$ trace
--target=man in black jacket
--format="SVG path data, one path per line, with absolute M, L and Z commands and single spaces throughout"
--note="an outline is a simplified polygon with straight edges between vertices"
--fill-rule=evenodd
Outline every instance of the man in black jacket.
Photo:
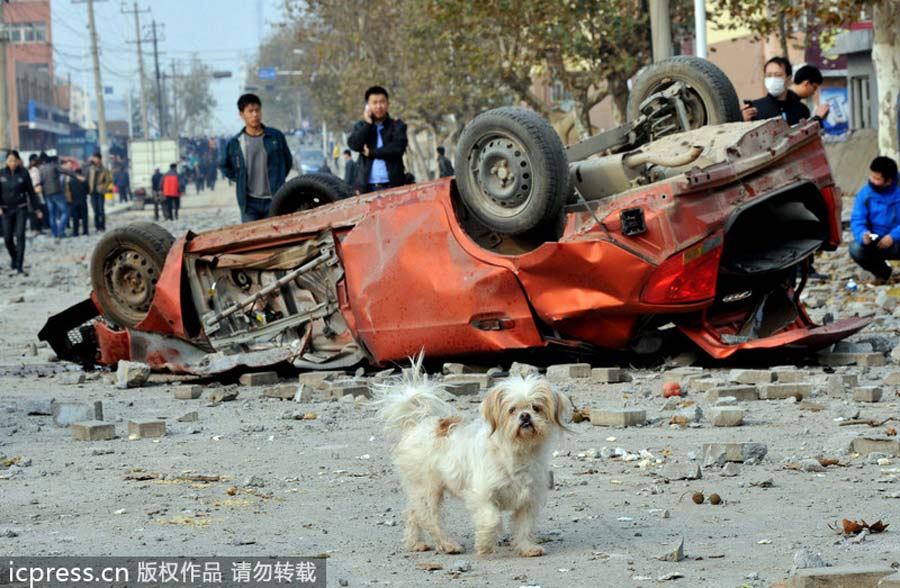
M 773 57 L 764 65 L 765 85 L 768 94 L 764 97 L 753 101 L 745 100 L 742 110 L 742 116 L 744 121 L 760 120 L 781 117 L 791 126 L 798 124 L 801 120 L 810 118 L 810 113 L 808 108 L 797 95 L 788 88 L 792 78 L 792 65 L 785 57 Z
M 80 231 L 82 235 L 88 236 L 88 198 L 89 194 L 88 185 L 85 176 L 77 172 L 74 164 L 72 160 L 66 159 L 62 165 L 63 181 L 64 188 L 67 199 L 70 203 L 71 215 L 73 222 L 73 236 L 78 236 Z
M 408 143 L 406 125 L 402 120 L 391 118 L 388 113 L 389 99 L 387 90 L 379 86 L 373 86 L 366 90 L 365 95 L 366 105 L 362 120 L 357 122 L 353 128 L 348 139 L 348 146 L 361 154 L 360 160 L 361 170 L 357 187 L 362 192 L 372 192 L 406 184 L 403 157 Z

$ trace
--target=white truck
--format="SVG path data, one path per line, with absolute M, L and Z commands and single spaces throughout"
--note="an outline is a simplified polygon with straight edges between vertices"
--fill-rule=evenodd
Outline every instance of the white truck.
M 152 140 L 130 140 L 128 148 L 129 158 L 129 171 L 132 190 L 135 195 L 135 208 L 143 208 L 143 200 L 138 196 L 140 187 L 145 190 L 147 200 L 152 199 L 152 176 L 157 168 L 164 174 L 168 171 L 170 164 L 179 162 L 179 152 L 177 140 L 172 139 L 156 139 Z

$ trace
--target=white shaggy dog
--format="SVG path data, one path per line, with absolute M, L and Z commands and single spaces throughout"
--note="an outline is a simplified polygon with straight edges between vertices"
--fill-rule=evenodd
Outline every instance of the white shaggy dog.
M 398 436 L 392 453 L 407 496 L 405 544 L 412 552 L 432 549 L 422 538 L 422 530 L 427 531 L 440 553 L 462 553 L 464 548 L 446 535 L 441 526 L 440 511 L 445 492 L 462 499 L 475 525 L 475 550 L 482 555 L 493 552 L 502 531 L 501 511 L 511 511 L 510 528 L 513 548 L 524 557 L 542 556 L 545 550 L 534 543 L 533 533 L 537 515 L 546 498 L 551 441 L 568 420 L 569 401 L 563 394 L 553 391 L 545 380 L 537 377 L 511 378 L 494 385 L 481 404 L 482 419 L 463 424 L 449 404 L 439 397 L 442 390 L 422 373 L 420 356 L 402 383 L 386 388 L 377 402 L 387 432 Z

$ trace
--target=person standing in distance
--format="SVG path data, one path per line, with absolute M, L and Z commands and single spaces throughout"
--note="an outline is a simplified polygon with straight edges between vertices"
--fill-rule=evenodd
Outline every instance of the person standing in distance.
M 244 94 L 238 100 L 237 104 L 240 116 L 245 124 L 244 128 L 228 141 L 219 165 L 224 176 L 236 184 L 236 196 L 241 215 L 241 222 L 247 222 L 262 219 L 268 216 L 273 196 L 284 183 L 285 179 L 293 164 L 292 155 L 282 132 L 276 129 L 262 124 L 261 100 L 255 94 Z
M 437 158 L 439 173 L 439 177 L 442 178 L 453 176 L 455 172 L 452 164 L 445 154 L 445 150 L 443 146 L 438 146 L 436 150 L 437 152 Z
M 348 139 L 348 146 L 362 155 L 360 159 L 361 170 L 359 183 L 356 187 L 363 193 L 377 191 L 406 184 L 403 157 L 408 144 L 406 123 L 399 119 L 394 119 L 389 116 L 389 98 L 387 90 L 379 86 L 373 86 L 365 91 L 366 104 L 362 120 L 355 124 Z

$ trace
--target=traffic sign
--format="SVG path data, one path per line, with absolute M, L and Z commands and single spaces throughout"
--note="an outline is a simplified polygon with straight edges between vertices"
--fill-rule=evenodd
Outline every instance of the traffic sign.
M 258 68 L 258 78 L 262 81 L 272 81 L 276 80 L 277 74 L 276 69 L 271 67 L 267 67 L 265 68 Z

